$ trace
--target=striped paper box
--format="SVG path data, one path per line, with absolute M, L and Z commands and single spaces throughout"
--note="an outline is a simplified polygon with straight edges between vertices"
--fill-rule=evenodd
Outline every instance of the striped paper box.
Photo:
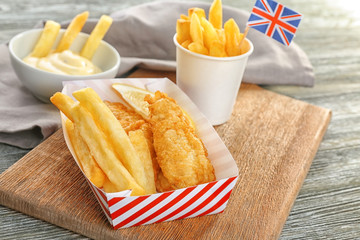
M 114 102 L 123 102 L 111 87 L 112 83 L 124 83 L 133 85 L 154 92 L 157 90 L 167 93 L 170 97 L 174 98 L 177 102 L 192 118 L 196 125 L 198 135 L 202 140 L 207 149 L 209 158 L 215 168 L 216 181 L 178 190 L 142 196 L 130 196 L 131 190 L 114 193 L 107 193 L 95 186 L 86 178 L 87 182 L 94 193 L 106 216 L 115 229 L 161 222 L 213 214 L 219 213 L 223 212 L 229 199 L 232 190 L 238 178 L 238 168 L 232 156 L 212 126 L 191 100 L 172 82 L 166 78 L 127 78 L 125 79 L 93 80 L 65 82 L 63 93 L 72 97 L 72 92 L 85 87 L 90 87 L 94 89 L 102 99 Z M 68 137 L 66 131 L 63 131 L 65 139 L 66 143 L 76 162 L 79 165 Z M 66 130 L 64 124 L 65 117 L 62 113 L 63 130 Z

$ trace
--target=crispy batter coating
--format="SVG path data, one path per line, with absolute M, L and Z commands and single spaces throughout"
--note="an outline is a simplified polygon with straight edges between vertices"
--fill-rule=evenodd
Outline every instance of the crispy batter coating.
M 153 141 L 158 163 L 161 169 L 163 175 L 168 181 L 171 187 L 161 177 L 156 184 L 164 189 L 174 189 L 183 188 L 209 182 L 215 180 L 214 168 L 207 157 L 207 151 L 200 139 L 198 138 L 182 110 L 176 103 L 174 99 L 167 97 L 167 95 L 158 91 L 153 98 L 149 94 L 145 99 L 149 104 L 150 116 L 149 120 L 153 134 Z

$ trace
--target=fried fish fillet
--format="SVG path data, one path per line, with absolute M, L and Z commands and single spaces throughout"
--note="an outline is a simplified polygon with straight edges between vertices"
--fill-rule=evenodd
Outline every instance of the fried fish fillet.
M 154 147 L 157 157 L 157 161 L 160 167 L 165 180 L 161 178 L 162 183 L 159 184 L 165 189 L 177 189 L 197 185 L 216 180 L 213 167 L 207 156 L 207 150 L 191 126 L 189 121 L 185 116 L 181 108 L 176 104 L 175 100 L 169 97 L 165 94 L 157 91 L 154 97 L 148 95 L 144 98 L 149 104 L 150 115 L 149 120 L 153 134 L 153 141 Z

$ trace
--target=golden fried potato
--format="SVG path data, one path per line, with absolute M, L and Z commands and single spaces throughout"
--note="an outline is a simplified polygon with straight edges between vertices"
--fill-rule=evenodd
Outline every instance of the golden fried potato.
M 220 42 L 218 35 L 215 29 L 210 22 L 205 19 L 206 18 L 201 18 L 201 26 L 203 27 L 204 31 L 203 30 L 204 41 L 204 45 L 208 50 L 214 41 L 219 42 Z
M 75 152 L 75 154 L 84 173 L 93 184 L 99 188 L 103 187 L 106 176 L 92 156 L 88 147 L 83 140 L 78 130 L 68 118 L 65 123 L 65 126 L 71 143 Z
M 56 92 L 50 99 L 50 101 L 69 119 L 73 122 L 74 122 L 73 115 L 72 113 L 73 109 L 72 109 L 75 104 L 74 100 L 70 97 L 66 95 L 59 92 Z
M 225 46 L 219 41 L 213 41 L 209 49 L 209 56 L 218 57 L 226 57 L 227 55 L 225 50 Z
M 111 182 L 110 181 L 108 178 L 106 178 L 103 185 L 103 190 L 107 193 L 111 193 L 118 192 L 116 185 L 115 185 Z
M 209 53 L 208 49 L 198 42 L 193 42 L 188 45 L 188 49 L 193 52 L 205 55 L 208 55 Z
M 188 9 L 188 14 L 189 18 L 191 18 L 193 13 L 195 13 L 199 18 L 200 19 L 202 18 L 206 18 L 206 14 L 204 9 L 195 7 L 193 8 Z
M 54 44 L 60 29 L 60 24 L 56 22 L 50 20 L 46 22 L 46 23 L 38 41 L 37 42 L 33 50 L 30 55 L 31 57 L 35 57 L 39 58 L 46 57 L 50 52 Z
M 89 15 L 89 11 L 86 11 L 82 13 L 75 16 L 67 28 L 60 41 L 55 51 L 56 52 L 61 52 L 70 48 L 71 45 L 83 27 Z
M 187 49 L 188 49 L 188 46 L 191 42 L 191 40 L 187 40 L 185 41 L 180 45 L 183 47 Z
M 209 21 L 214 27 L 214 28 L 218 29 L 222 29 L 222 1 L 220 0 L 214 0 L 212 4 L 211 5 L 209 12 Z
M 224 46 L 226 42 L 226 38 L 224 29 L 215 29 L 219 38 L 220 41 Z
M 137 130 L 129 132 L 129 136 L 130 140 L 134 147 L 137 154 L 142 162 L 142 166 L 143 166 L 145 170 L 146 182 L 144 188 L 147 193 L 147 194 L 151 194 L 156 193 L 155 181 L 155 177 L 152 159 L 148 144 L 145 136 L 143 131 L 140 129 Z
M 101 41 L 110 27 L 113 21 L 111 17 L 106 15 L 102 15 L 100 19 L 91 33 L 88 39 L 82 49 L 80 53 L 80 56 L 84 57 L 90 60 L 91 60 L 97 49 Z
M 190 20 L 178 19 L 177 22 L 176 26 L 177 38 L 178 43 L 181 44 L 186 41 L 191 39 L 190 32 Z
M 197 14 L 193 14 L 191 17 L 190 26 L 190 32 L 191 40 L 194 42 L 196 42 L 202 45 L 204 44 L 203 41 L 203 31 L 199 18 Z
M 180 19 L 189 20 L 190 20 L 190 17 L 183 14 L 181 14 L 180 17 Z
M 241 40 L 241 36 L 239 28 L 233 18 L 230 18 L 224 25 L 225 36 L 226 38 L 225 49 L 229 57 L 230 56 L 236 56 L 241 54 L 241 50 L 239 46 Z

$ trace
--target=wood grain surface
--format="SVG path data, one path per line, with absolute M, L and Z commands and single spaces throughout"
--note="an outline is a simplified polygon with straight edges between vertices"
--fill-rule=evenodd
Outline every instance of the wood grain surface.
M 332 119 L 302 187 L 298 195 L 280 236 L 280 240 L 309 239 L 336 239 L 347 240 L 360 239 L 360 98 L 360 13 L 357 1 L 345 0 L 281 0 L 283 4 L 302 13 L 304 17 L 294 40 L 304 51 L 308 56 L 313 66 L 316 80 L 314 88 L 309 88 L 290 86 L 261 86 L 270 91 L 332 110 Z M 97 18 L 102 15 L 153 0 L 85 0 L 81 1 L 65 0 L 0 0 L 0 42 L 5 43 L 17 33 L 31 28 L 38 22 L 45 19 L 53 19 L 59 21 L 68 20 L 81 11 L 90 10 L 92 18 Z M 22 239 L 40 239 L 44 240 L 61 239 L 89 239 L 84 236 L 0 205 L 0 238 L 5 240 Z M 29 151 L 4 144 L 0 144 L 0 172 L 3 172 L 15 163 Z M 250 11 L 255 1 L 223 0 L 223 4 Z M 209 3 L 213 0 L 201 0 Z
M 240 174 L 225 212 L 220 214 L 118 230 L 113 230 L 66 147 L 61 129 L 0 175 L 0 203 L 6 206 L 89 237 L 97 239 L 117 239 L 121 238 L 134 239 L 166 239 L 170 238 L 187 239 L 272 239 L 278 238 L 328 125 L 331 115 L 329 110 L 322 108 L 265 90 L 253 84 L 242 84 L 231 119 L 225 124 L 215 128 L 229 149 L 238 165 Z M 174 73 L 138 70 L 129 77 L 167 77 L 174 79 Z

